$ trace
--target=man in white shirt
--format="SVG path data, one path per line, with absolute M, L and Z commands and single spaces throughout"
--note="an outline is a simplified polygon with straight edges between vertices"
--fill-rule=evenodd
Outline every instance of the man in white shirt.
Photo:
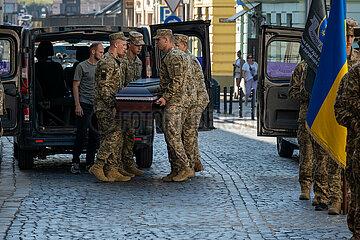
M 251 93 L 251 90 L 254 89 L 254 96 L 252 97 L 256 98 L 257 79 L 257 75 L 258 65 L 255 61 L 253 61 L 252 55 L 249 54 L 247 57 L 247 62 L 243 65 L 242 70 L 245 86 L 245 105 L 247 105 L 247 102 L 249 97 Z

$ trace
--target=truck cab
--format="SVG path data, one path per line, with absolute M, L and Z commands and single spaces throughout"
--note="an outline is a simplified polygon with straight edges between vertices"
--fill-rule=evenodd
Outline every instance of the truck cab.
M 291 157 L 294 149 L 299 148 L 296 140 L 298 124 L 299 110 L 300 104 L 298 100 L 289 98 L 289 85 L 292 74 L 295 67 L 301 60 L 299 53 L 300 43 L 302 37 L 303 29 L 286 27 L 263 25 L 261 29 L 259 69 L 258 96 L 257 117 L 257 132 L 258 136 L 262 136 L 277 137 L 277 149 L 280 156 L 287 157 Z
M 156 79 L 159 75 L 158 68 L 161 58 L 151 38 L 153 29 L 157 27 L 171 27 L 175 33 L 183 33 L 194 36 L 196 45 L 190 49 L 201 60 L 209 93 L 211 93 L 210 77 L 210 57 L 208 31 L 209 21 L 195 21 L 180 24 L 160 25 L 151 26 L 151 30 L 145 27 L 97 26 L 65 26 L 42 28 L 25 28 L 9 26 L 0 26 L 0 42 L 2 57 L 0 61 L 0 78 L 5 90 L 6 115 L 2 116 L 4 135 L 14 136 L 14 155 L 21 169 L 32 169 L 34 158 L 44 159 L 49 155 L 61 153 L 72 153 L 76 130 L 75 123 L 74 102 L 71 90 L 74 71 L 77 63 L 87 59 L 86 52 L 93 41 L 100 42 L 105 46 L 109 45 L 108 37 L 111 33 L 123 31 L 127 37 L 130 31 L 137 31 L 143 34 L 145 43 L 139 56 L 143 63 L 142 79 Z M 152 163 L 152 153 L 154 129 L 153 119 L 142 124 L 138 124 L 136 131 L 135 145 L 134 150 L 138 167 L 150 167 Z M 204 110 L 202 129 L 212 129 L 212 109 Z

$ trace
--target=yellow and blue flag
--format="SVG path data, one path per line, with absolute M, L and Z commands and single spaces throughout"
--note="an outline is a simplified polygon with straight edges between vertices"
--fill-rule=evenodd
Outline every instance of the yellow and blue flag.
M 346 12 L 346 0 L 336 0 L 331 2 L 331 8 L 328 20 L 325 37 L 320 58 L 319 65 L 316 74 L 314 85 L 312 91 L 311 98 L 306 118 L 306 122 L 312 134 L 317 142 L 328 150 L 330 156 L 342 164 L 346 166 L 346 154 L 345 150 L 346 142 L 346 136 L 347 132 L 346 128 L 338 124 L 335 118 L 334 106 L 337 90 L 341 79 L 348 70 L 347 63 L 345 26 Z

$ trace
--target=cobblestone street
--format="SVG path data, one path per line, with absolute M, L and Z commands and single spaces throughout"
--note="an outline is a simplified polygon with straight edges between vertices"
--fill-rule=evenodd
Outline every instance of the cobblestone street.
M 299 191 L 298 176 L 298 156 L 291 159 L 282 158 L 277 155 L 275 138 L 257 138 L 254 122 L 247 126 L 229 122 L 218 116 L 215 122 L 216 130 L 199 133 L 199 144 L 205 169 L 194 178 L 182 183 L 166 183 L 160 179 L 170 172 L 165 143 L 163 135 L 155 135 L 154 163 L 144 176 L 134 178 L 128 183 L 101 183 L 88 173 L 77 175 L 70 174 L 71 155 L 52 155 L 45 160 L 36 160 L 34 170 L 20 171 L 13 157 L 12 137 L 2 137 L 3 153 L 1 166 L 0 203 L 0 236 L 6 239 L 232 239 L 349 239 L 351 235 L 346 224 L 346 215 L 330 216 L 326 212 L 315 212 L 311 202 L 298 200 Z

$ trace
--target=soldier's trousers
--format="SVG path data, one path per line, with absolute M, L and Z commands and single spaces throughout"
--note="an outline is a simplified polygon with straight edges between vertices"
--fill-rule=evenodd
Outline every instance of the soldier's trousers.
M 311 137 L 305 125 L 305 118 L 303 121 L 299 121 L 297 136 L 298 141 L 299 145 L 300 156 L 299 163 L 299 182 L 301 186 L 301 189 L 311 189 L 312 182 L 313 164 L 313 158 L 314 158 L 312 142 L 311 141 Z
M 355 154 L 354 155 L 355 145 L 355 135 L 351 133 L 349 129 L 348 130 L 347 140 L 346 151 L 347 152 L 346 161 L 345 176 L 347 183 L 349 191 L 348 195 L 348 199 L 349 205 L 348 203 L 347 223 L 348 227 L 351 232 L 354 232 L 355 217 L 356 209 L 356 193 L 355 195 L 356 187 L 355 189 L 356 184 L 356 180 L 353 173 L 353 168 L 352 164 L 353 158 L 355 158 L 359 159 L 359 153 Z
M 133 155 L 134 155 L 133 151 L 135 140 L 135 132 L 134 125 L 132 120 L 122 120 L 121 122 L 120 120 L 121 128 L 123 131 L 123 147 L 122 154 L 121 158 L 123 163 L 123 166 L 128 167 L 132 166 L 134 164 L 134 160 Z
M 116 121 L 111 110 L 105 111 L 97 111 L 96 115 L 98 122 L 98 127 L 100 135 L 100 144 L 99 149 L 97 155 L 97 161 L 103 162 L 110 168 L 116 168 L 120 165 L 122 165 L 120 153 L 122 152 L 123 142 L 123 134 L 118 121 Z
M 204 109 L 198 108 L 197 109 L 195 115 L 196 122 L 195 129 L 195 140 L 194 138 L 195 146 L 194 145 L 195 149 L 194 163 L 195 163 L 200 160 L 200 154 L 198 144 L 198 130 L 201 120 L 202 114 Z
M 184 168 L 189 166 L 189 160 L 185 151 L 182 139 L 182 131 L 185 120 L 185 117 L 187 113 L 187 109 L 183 107 L 173 106 L 166 106 L 164 110 L 163 124 L 164 130 L 164 134 L 167 145 L 168 154 L 170 163 L 172 170 L 176 171 L 180 171 Z
M 193 168 L 195 164 L 195 147 L 197 147 L 197 127 L 196 122 L 197 124 L 196 106 L 191 106 L 187 111 L 187 112 L 182 132 L 182 138 L 186 154 L 189 160 L 189 165 L 192 169 Z
M 352 211 L 353 218 L 351 219 L 350 220 L 352 220 L 349 225 L 349 217 L 348 215 L 348 224 L 350 231 L 352 231 L 354 235 L 360 237 L 360 156 L 359 145 L 357 145 L 353 156 L 351 160 L 351 169 L 350 173 L 348 177 L 350 181 L 349 181 L 351 193 L 351 198 L 352 202 L 351 205 L 352 209 L 350 209 L 349 213 L 350 215 L 350 211 Z

